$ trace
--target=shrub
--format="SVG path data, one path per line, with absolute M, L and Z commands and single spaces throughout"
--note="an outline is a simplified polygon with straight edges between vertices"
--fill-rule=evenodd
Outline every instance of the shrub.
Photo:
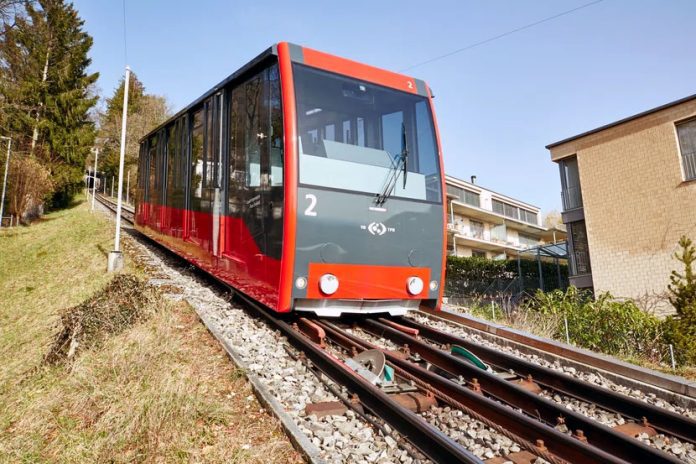
M 577 345 L 588 349 L 625 357 L 643 356 L 658 362 L 662 355 L 659 344 L 662 338 L 662 325 L 659 319 L 653 315 L 643 311 L 631 301 L 616 300 L 608 293 L 603 293 L 593 299 L 591 293 L 578 290 L 574 287 L 570 287 L 565 291 L 557 290 L 550 292 L 537 291 L 535 295 L 524 304 L 523 308 L 552 317 L 557 317 L 559 321 L 554 338 L 565 339 L 565 325 L 562 318 L 567 318 L 570 340 Z
M 8 180 L 8 212 L 18 217 L 21 222 L 26 225 L 41 214 L 45 198 L 52 192 L 53 184 L 49 171 L 33 157 L 15 157 L 11 159 Z

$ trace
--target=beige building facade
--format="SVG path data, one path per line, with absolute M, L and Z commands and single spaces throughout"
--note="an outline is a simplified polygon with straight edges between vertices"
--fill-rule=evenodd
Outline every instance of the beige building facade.
M 477 256 L 492 259 L 514 258 L 519 254 L 545 243 L 565 241 L 566 237 L 565 231 L 561 229 L 548 229 L 543 226 L 539 208 L 508 196 L 484 188 L 473 182 L 469 182 L 450 176 L 446 176 L 448 220 L 448 251 L 450 255 L 466 257 Z
M 659 298 L 666 293 L 670 273 L 679 264 L 673 257 L 680 236 L 684 234 L 696 240 L 696 95 L 688 97 L 547 146 L 551 154 L 551 159 L 559 164 L 562 185 L 563 219 L 569 234 L 570 282 L 579 287 L 592 288 L 597 292 L 609 291 L 616 297 L 647 298 L 658 304 L 658 310 L 669 311 L 668 301 Z

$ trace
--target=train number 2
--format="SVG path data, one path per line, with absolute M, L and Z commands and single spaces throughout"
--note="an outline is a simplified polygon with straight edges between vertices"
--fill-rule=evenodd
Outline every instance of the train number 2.
M 315 195 L 313 194 L 305 194 L 305 199 L 309 200 L 309 206 L 305 209 L 304 214 L 308 216 L 317 216 L 317 213 L 314 208 L 315 208 L 317 203 L 317 199 Z

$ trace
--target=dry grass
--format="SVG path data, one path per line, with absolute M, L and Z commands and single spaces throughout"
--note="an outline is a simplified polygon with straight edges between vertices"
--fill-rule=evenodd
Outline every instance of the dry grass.
M 261 411 L 242 373 L 233 367 L 217 344 L 197 320 L 191 308 L 184 304 L 173 304 L 154 294 L 143 309 L 149 316 L 131 318 L 117 330 L 102 332 L 96 345 L 85 343 L 69 363 L 45 364 L 43 360 L 61 329 L 59 322 L 62 309 L 74 306 L 85 309 L 91 305 L 77 306 L 94 294 L 99 300 L 99 290 L 109 282 L 104 272 L 105 257 L 97 248 L 110 249 L 111 222 L 90 215 L 83 204 L 73 209 L 49 215 L 44 222 L 0 236 L 0 291 L 3 296 L 0 315 L 0 462 L 301 462 L 274 418 Z

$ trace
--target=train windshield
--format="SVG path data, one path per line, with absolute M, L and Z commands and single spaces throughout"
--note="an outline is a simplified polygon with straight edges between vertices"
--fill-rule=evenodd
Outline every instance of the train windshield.
M 387 88 L 346 77 L 295 64 L 294 73 L 298 118 L 299 150 L 299 179 L 301 184 L 369 193 L 378 196 L 385 192 L 385 185 L 396 175 L 396 182 L 389 192 L 393 196 L 441 203 L 441 190 L 440 169 L 432 116 L 427 98 Z M 404 148 L 408 154 L 406 163 L 399 164 L 403 157 Z M 395 166 L 401 166 L 396 173 Z

